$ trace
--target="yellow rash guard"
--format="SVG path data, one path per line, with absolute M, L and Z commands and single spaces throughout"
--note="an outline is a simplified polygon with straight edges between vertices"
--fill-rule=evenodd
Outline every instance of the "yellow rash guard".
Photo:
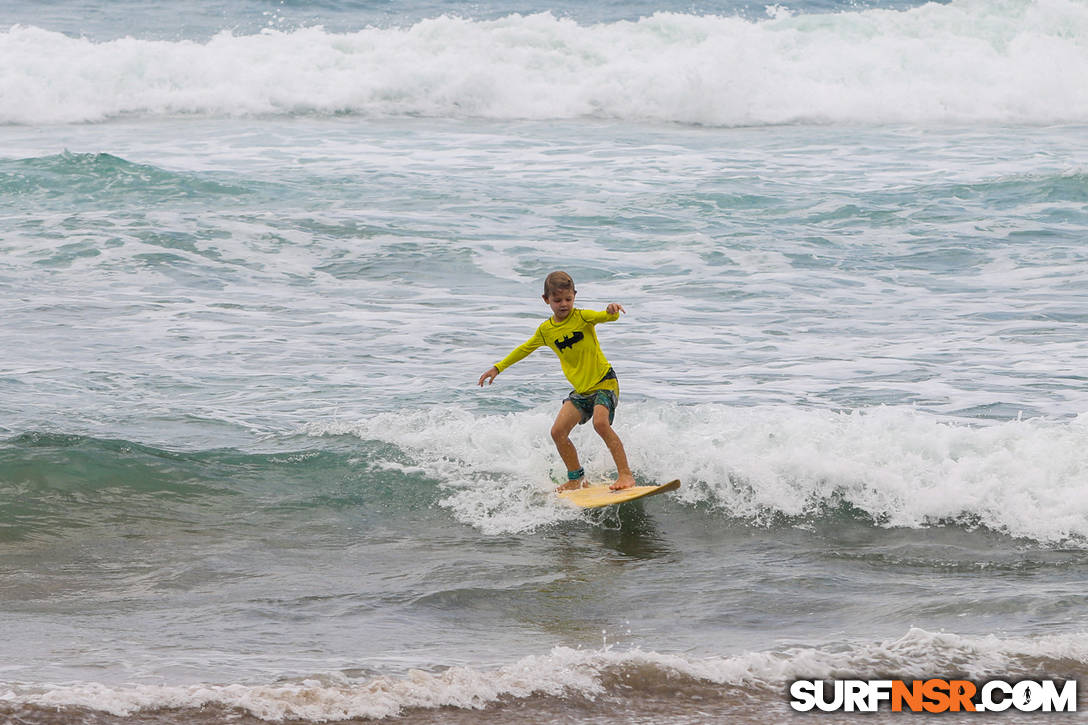
M 618 319 L 619 312 L 612 314 L 602 311 L 586 310 L 574 308 L 562 323 L 556 323 L 552 316 L 539 325 L 534 335 L 494 366 L 501 372 L 543 345 L 549 347 L 559 358 L 564 374 L 577 393 L 584 394 L 598 390 L 610 390 L 618 394 L 618 382 L 614 376 L 604 379 L 609 374 L 611 367 L 600 347 L 595 331 L 595 324 Z

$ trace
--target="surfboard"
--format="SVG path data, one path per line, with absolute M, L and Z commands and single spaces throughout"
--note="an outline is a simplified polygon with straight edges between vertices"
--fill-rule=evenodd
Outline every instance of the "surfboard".
M 680 485 L 680 480 L 673 480 L 664 484 L 653 486 L 637 486 L 615 491 L 609 489 L 609 484 L 596 485 L 568 491 L 559 492 L 558 496 L 583 508 L 598 508 L 634 500 L 678 489 Z

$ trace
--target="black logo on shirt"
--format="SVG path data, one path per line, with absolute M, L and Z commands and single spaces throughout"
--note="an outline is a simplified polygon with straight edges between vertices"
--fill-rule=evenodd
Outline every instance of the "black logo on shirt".
M 573 345 L 584 339 L 584 334 L 580 331 L 576 331 L 555 342 L 556 349 L 561 352 L 565 349 L 573 347 Z

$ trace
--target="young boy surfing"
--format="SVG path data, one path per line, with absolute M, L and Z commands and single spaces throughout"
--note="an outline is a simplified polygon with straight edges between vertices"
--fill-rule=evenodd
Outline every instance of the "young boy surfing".
M 545 278 L 543 298 L 554 315 L 540 324 L 533 336 L 481 375 L 478 385 L 491 384 L 496 376 L 543 345 L 551 348 L 559 358 L 563 372 L 574 388 L 563 404 L 551 428 L 551 436 L 567 469 L 567 482 L 558 487 L 560 491 L 580 488 L 585 482 L 577 451 L 568 436 L 575 426 L 593 420 L 594 429 L 604 441 L 614 460 L 617 470 L 617 480 L 609 487 L 614 490 L 626 489 L 635 485 L 622 443 L 612 427 L 619 390 L 617 378 L 601 349 L 595 331 L 596 323 L 616 320 L 625 309 L 618 303 L 610 303 L 604 312 L 574 308 L 576 292 L 572 278 L 566 272 L 554 271 Z

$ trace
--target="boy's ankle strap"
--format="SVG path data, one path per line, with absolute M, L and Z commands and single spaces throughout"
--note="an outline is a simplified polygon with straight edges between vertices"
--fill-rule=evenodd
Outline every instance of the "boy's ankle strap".
M 569 481 L 573 481 L 584 477 L 584 468 L 580 468 L 575 470 L 569 471 L 567 472 L 567 476 Z

